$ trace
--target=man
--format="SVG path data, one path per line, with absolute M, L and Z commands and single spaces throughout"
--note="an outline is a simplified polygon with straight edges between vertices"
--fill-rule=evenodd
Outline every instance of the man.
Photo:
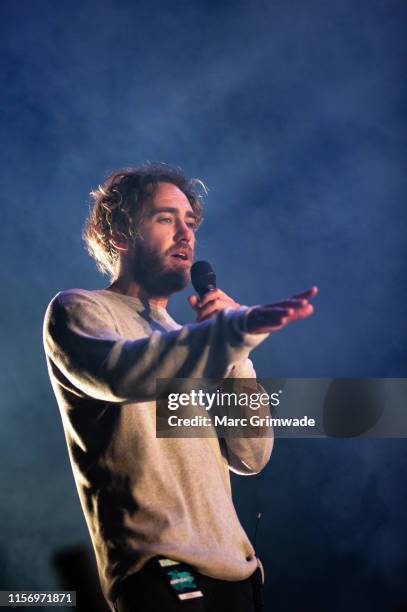
M 163 164 L 149 165 L 112 174 L 93 195 L 93 206 L 83 236 L 100 269 L 110 273 L 112 282 L 107 289 L 92 291 L 74 289 L 58 293 L 48 306 L 44 326 L 44 343 L 51 382 L 59 404 L 75 481 L 94 547 L 103 591 L 112 608 L 121 612 L 175 611 L 246 612 L 254 611 L 253 576 L 259 566 L 252 546 L 240 524 L 231 501 L 229 469 L 241 474 L 257 474 L 268 462 L 272 448 L 272 436 L 221 442 L 216 438 L 157 438 L 155 428 L 155 387 L 157 378 L 256 378 L 247 354 L 270 334 L 292 321 L 309 316 L 313 310 L 308 300 L 317 292 L 315 288 L 282 303 L 251 308 L 242 307 L 218 288 L 199 299 L 192 295 L 188 301 L 196 313 L 197 323 L 180 327 L 165 311 L 169 296 L 187 286 L 194 256 L 195 232 L 203 216 L 197 182 L 187 180 L 179 171 Z M 191 599 L 180 600 L 168 581 L 163 568 L 181 561 L 180 580 L 189 580 L 193 586 Z

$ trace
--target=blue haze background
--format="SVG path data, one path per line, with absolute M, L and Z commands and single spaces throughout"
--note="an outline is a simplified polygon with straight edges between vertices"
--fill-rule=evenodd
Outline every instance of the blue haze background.
M 199 234 L 198 257 L 209 258 L 217 272 L 219 285 L 243 304 L 275 301 L 316 283 L 320 288 L 314 317 L 277 334 L 252 355 L 261 376 L 406 377 L 406 240 L 405 183 L 406 115 L 405 111 L 406 3 L 398 0 L 224 1 L 133 2 L 129 1 L 3 2 L 1 49 L 1 215 L 2 235 L 1 469 L 0 552 L 1 588 L 53 589 L 59 586 L 49 561 L 54 551 L 89 542 L 70 471 L 60 420 L 47 376 L 41 345 L 42 317 L 49 299 L 59 290 L 71 287 L 96 288 L 106 286 L 81 244 L 81 228 L 88 209 L 88 194 L 111 170 L 150 159 L 179 164 L 189 175 L 201 177 L 210 188 L 204 223 Z M 252 536 L 257 511 L 263 512 L 257 544 L 267 570 L 267 611 L 407 611 L 406 440 L 330 440 L 278 440 L 269 466 L 257 478 L 233 478 L 234 496 L 243 523 Z M 172 300 L 170 311 L 179 321 L 192 321 L 185 292 Z

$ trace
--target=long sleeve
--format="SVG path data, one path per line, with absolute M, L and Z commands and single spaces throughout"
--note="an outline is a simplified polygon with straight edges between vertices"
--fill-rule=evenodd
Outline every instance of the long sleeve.
M 58 294 L 51 302 L 47 310 L 44 323 L 44 346 L 53 376 L 62 385 L 77 395 L 112 403 L 122 403 L 154 399 L 156 378 L 222 378 L 226 376 L 232 364 L 240 362 L 267 336 L 242 333 L 246 309 L 222 311 L 212 320 L 198 324 L 188 325 L 169 332 L 154 331 L 145 337 L 135 340 L 126 339 L 117 332 L 113 318 L 108 308 L 89 291 L 81 290 L 69 290 Z
M 267 464 L 270 458 L 272 452 L 274 441 L 274 435 L 272 427 L 266 426 L 260 428 L 256 428 L 256 437 L 233 437 L 223 438 L 221 445 L 222 452 L 228 463 L 230 471 L 240 475 L 253 475 L 259 473 Z M 256 382 L 256 373 L 250 359 L 246 359 L 234 365 L 229 374 L 230 378 L 245 379 L 245 389 L 250 379 L 250 385 L 253 385 L 253 392 L 261 393 L 266 391 Z M 261 406 L 256 413 L 261 417 L 271 416 L 270 411 L 268 406 Z M 254 413 L 248 407 L 244 416 L 251 417 Z

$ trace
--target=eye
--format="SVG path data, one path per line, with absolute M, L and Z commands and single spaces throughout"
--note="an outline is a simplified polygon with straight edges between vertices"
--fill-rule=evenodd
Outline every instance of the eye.
M 199 227 L 199 223 L 196 218 L 192 217 L 191 217 L 185 221 L 186 225 L 194 232 L 196 232 L 197 231 Z
M 159 217 L 158 220 L 159 223 L 172 223 L 172 218 L 170 217 Z

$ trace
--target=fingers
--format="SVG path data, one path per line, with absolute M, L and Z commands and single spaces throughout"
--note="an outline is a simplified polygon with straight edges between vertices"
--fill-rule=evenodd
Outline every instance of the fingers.
M 306 299 L 299 299 L 289 298 L 291 299 L 284 300 L 280 302 L 273 304 L 273 306 L 285 308 L 295 308 L 293 309 L 303 308 L 307 306 L 308 304 L 308 300 Z
M 199 308 L 198 316 L 198 320 L 202 321 L 212 316 L 217 313 L 217 312 L 226 308 L 230 308 L 235 309 L 240 306 L 232 300 L 228 301 L 221 299 L 215 299 L 205 304 L 203 307 Z
M 289 320 L 292 321 L 301 319 L 306 318 L 312 314 L 315 308 L 309 302 L 305 300 L 301 300 L 299 303 L 295 305 L 290 308 L 291 312 L 289 316 Z
M 276 303 L 264 305 L 270 307 L 290 307 L 296 309 L 301 308 L 305 308 L 309 304 L 309 300 L 315 297 L 318 293 L 318 289 L 315 285 L 313 287 L 299 294 L 294 295 L 290 298 Z
M 249 314 L 247 320 L 247 330 L 252 333 L 272 333 L 281 329 L 288 324 L 295 321 L 309 317 L 313 313 L 314 309 L 312 305 L 305 299 L 297 299 L 293 300 L 287 300 L 278 304 L 267 305 L 255 307 Z
M 270 333 L 278 330 L 285 326 L 293 315 L 293 309 L 274 306 L 259 306 L 252 309 L 249 313 L 246 324 L 247 326 L 247 331 L 251 333 Z
M 203 307 L 199 308 L 198 315 L 198 321 L 202 321 L 209 318 L 221 309 L 227 307 L 218 299 L 216 299 L 206 303 Z
M 206 293 L 200 300 L 196 295 L 188 297 L 188 301 L 191 306 L 197 312 L 197 320 L 200 322 L 209 318 L 215 314 L 220 310 L 227 308 L 237 309 L 240 305 L 236 302 L 220 289 L 217 289 Z
M 231 303 L 235 304 L 234 300 L 225 293 L 220 289 L 216 289 L 205 293 L 203 297 L 199 299 L 199 307 L 201 308 L 208 303 L 216 300 L 220 300 Z
M 187 299 L 192 308 L 196 309 L 198 302 L 199 301 L 197 296 L 195 295 L 191 295 L 190 297 L 189 295 Z
M 299 294 L 294 295 L 293 294 L 292 299 L 306 299 L 306 300 L 310 299 L 314 297 L 318 294 L 318 287 L 316 286 L 312 286 L 311 288 Z
M 292 310 L 285 323 L 305 318 L 311 315 L 314 310 L 313 306 L 309 302 L 309 300 L 317 295 L 318 291 L 318 287 L 314 286 L 309 289 L 299 294 L 297 294 L 290 298 L 277 303 L 264 305 L 263 308 L 271 309 L 280 308 L 287 308 Z
M 279 308 L 278 311 L 285 310 L 284 319 L 285 319 L 284 324 L 297 320 L 303 319 L 309 317 L 313 313 L 314 309 L 312 305 L 307 302 L 306 301 L 305 305 L 288 308 Z M 269 311 L 274 311 L 276 307 L 271 307 Z

